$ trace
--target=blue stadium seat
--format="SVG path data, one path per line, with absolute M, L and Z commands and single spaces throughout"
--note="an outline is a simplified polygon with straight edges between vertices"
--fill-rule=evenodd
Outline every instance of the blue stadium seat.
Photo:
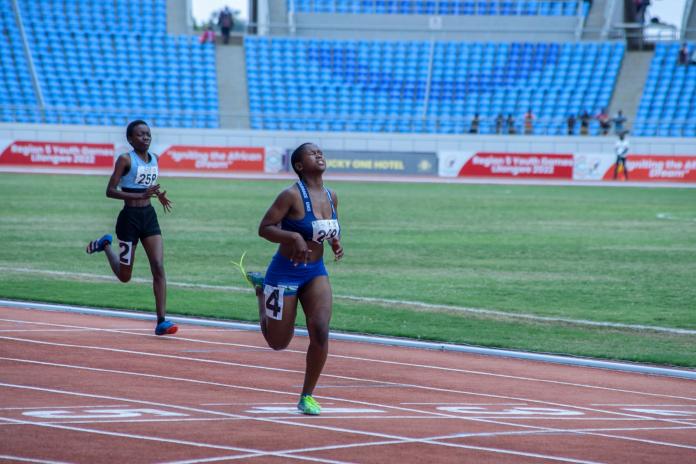
M 200 45 L 194 36 L 167 36 L 166 31 L 166 0 L 74 0 L 68 12 L 64 0 L 17 0 L 25 25 L 25 31 L 35 62 L 38 80 L 48 106 L 45 118 L 35 109 L 37 103 L 10 1 L 0 1 L 0 28 L 7 33 L 0 35 L 0 77 L 13 73 L 12 78 L 0 79 L 0 99 L 5 89 L 11 91 L 13 98 L 4 98 L 11 104 L 30 109 L 0 112 L 0 121 L 38 121 L 83 124 L 122 124 L 136 112 L 153 117 L 153 121 L 166 126 L 181 124 L 202 127 L 217 127 L 217 88 L 213 44 Z M 209 106 L 204 109 L 212 115 L 197 121 L 163 116 L 160 109 L 194 109 L 204 105 L 193 96 L 202 95 Z M 135 60 L 146 77 L 132 75 Z M 150 54 L 141 54 L 142 48 L 150 48 Z M 130 114 L 110 111 L 120 108 Z M 99 34 L 94 33 L 95 23 L 99 25 Z
M 268 57 L 255 59 L 253 68 L 248 68 L 250 108 L 258 115 L 275 112 L 279 125 L 299 130 L 323 129 L 326 125 L 313 122 L 302 123 L 302 118 L 279 114 L 276 101 L 283 101 L 282 112 L 297 114 L 325 114 L 330 130 L 458 132 L 467 127 L 474 112 L 482 117 L 481 133 L 495 132 L 494 118 L 500 113 L 513 113 L 518 120 L 530 108 L 544 122 L 536 132 L 562 131 L 569 111 L 579 112 L 583 106 L 599 109 L 608 105 L 624 51 L 623 46 L 583 43 L 574 44 L 453 42 L 435 42 L 429 93 L 426 88 L 430 63 L 430 42 L 365 41 L 249 38 L 245 39 L 246 57 L 261 57 L 261 49 L 269 51 Z M 288 47 L 305 52 L 294 56 L 292 67 L 278 66 L 273 55 Z M 427 102 L 427 115 L 433 116 L 427 123 L 395 122 L 396 116 L 422 114 Z M 266 76 L 275 83 L 259 91 L 250 77 Z M 372 115 L 374 119 L 363 124 L 352 120 L 352 115 Z M 596 60 L 601 49 L 607 60 Z M 296 73 L 297 66 L 305 70 L 301 76 Z

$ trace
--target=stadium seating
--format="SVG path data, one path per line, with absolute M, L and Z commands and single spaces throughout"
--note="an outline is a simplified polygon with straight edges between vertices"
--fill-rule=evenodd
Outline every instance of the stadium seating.
M 513 15 L 574 16 L 578 14 L 578 3 L 581 3 L 582 14 L 587 15 L 591 3 L 580 0 L 479 0 L 475 1 L 467 0 L 288 0 L 288 11 L 299 13 L 399 14 L 444 15 Z
M 17 62 L 8 66 L 12 72 L 25 73 L 15 82 L 25 82 L 28 89 L 17 102 L 32 110 L 3 112 L 0 120 L 77 124 L 122 125 L 132 118 L 142 118 L 159 127 L 218 127 L 218 101 L 214 46 L 210 44 L 201 45 L 195 36 L 170 36 L 166 34 L 166 1 L 112 0 L 74 0 L 68 9 L 62 0 L 18 0 L 25 30 L 46 109 L 39 114 L 19 34 L 8 44 Z M 13 80 L 5 78 L 2 83 L 9 86 Z M 16 29 L 13 15 L 8 22 Z
M 471 118 L 478 112 L 481 118 L 480 133 L 495 133 L 495 116 L 512 114 L 516 118 L 518 132 L 522 127 L 522 116 L 530 108 L 537 119 L 533 131 L 538 134 L 564 134 L 566 117 L 586 110 L 593 114 L 599 109 L 608 106 L 624 51 L 623 43 L 489 43 L 473 42 L 383 41 L 331 40 L 285 38 L 247 38 L 245 43 L 252 128 L 295 130 L 367 131 L 461 133 L 468 131 Z M 431 68 L 433 77 L 427 81 Z
M 0 98 L 0 121 L 30 122 L 36 119 L 37 101 L 28 64 L 23 50 L 21 37 L 16 23 L 13 9 L 10 2 L 2 1 L 0 5 L 0 50 Z
M 678 51 L 681 45 L 677 42 L 669 44 L 657 44 L 644 89 L 633 130 L 634 135 L 667 137 L 674 136 L 681 136 L 692 137 L 696 136 L 696 65 L 685 66 L 678 64 Z M 689 47 L 691 51 L 696 47 L 696 43 L 689 43 Z

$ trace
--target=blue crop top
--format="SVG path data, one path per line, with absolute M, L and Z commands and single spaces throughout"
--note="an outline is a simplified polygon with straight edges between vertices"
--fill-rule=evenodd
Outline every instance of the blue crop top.
M 284 218 L 281 223 L 281 229 L 300 233 L 305 240 L 321 243 L 325 240 L 340 236 L 340 226 L 338 221 L 337 214 L 329 190 L 325 188 L 332 210 L 332 214 L 331 219 L 317 219 L 314 213 L 309 195 L 305 185 L 301 181 L 297 181 L 297 186 L 300 191 L 302 197 L 305 213 L 304 217 L 299 220 L 295 220 Z
M 128 172 L 120 178 L 119 186 L 122 191 L 134 193 L 145 191 L 150 186 L 155 184 L 158 177 L 158 161 L 157 156 L 149 152 L 150 161 L 146 163 L 133 151 L 129 152 L 131 166 Z

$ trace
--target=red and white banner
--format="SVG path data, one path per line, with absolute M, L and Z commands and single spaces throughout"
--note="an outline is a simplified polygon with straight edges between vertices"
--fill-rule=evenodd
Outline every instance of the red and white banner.
M 265 147 L 238 147 L 206 146 L 171 145 L 159 155 L 159 168 L 165 171 L 182 171 L 195 172 L 199 171 L 214 172 L 264 172 L 266 151 Z
M 114 154 L 114 144 L 109 144 L 52 142 L 36 141 L 13 141 L 6 145 L 0 156 L 0 165 L 5 166 L 38 167 L 65 168 L 109 168 L 113 166 Z
M 441 176 L 452 177 L 501 177 L 534 178 L 565 179 L 572 179 L 574 162 L 572 154 L 545 154 L 523 153 L 487 153 L 481 152 L 477 153 L 457 152 L 440 152 L 440 165 L 439 172 Z
M 641 155 L 628 155 L 626 159 L 626 166 L 629 179 L 637 181 L 686 182 L 696 182 L 696 156 L 681 156 L 677 155 L 669 156 Z M 612 163 L 611 167 L 604 173 L 603 180 L 609 180 L 613 179 L 614 164 Z M 618 178 L 624 178 L 621 173 Z

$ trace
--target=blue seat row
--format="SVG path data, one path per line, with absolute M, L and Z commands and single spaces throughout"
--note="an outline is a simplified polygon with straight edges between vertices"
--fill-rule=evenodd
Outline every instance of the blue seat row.
M 482 120 L 480 133 L 495 132 L 494 119 L 501 113 L 512 113 L 519 119 L 530 108 L 539 120 L 540 130 L 564 133 L 566 119 L 570 113 L 577 114 L 585 110 L 594 113 L 608 105 L 624 51 L 623 44 L 607 43 L 550 44 L 544 43 L 497 43 L 437 42 L 431 51 L 431 42 L 411 42 L 328 40 L 285 38 L 248 38 L 245 43 L 250 108 L 257 128 L 282 128 L 310 130 L 317 125 L 310 122 L 302 127 L 302 120 L 320 116 L 347 130 L 354 126 L 352 118 L 356 115 L 376 115 L 378 119 L 363 127 L 407 127 L 390 123 L 390 119 L 408 120 L 416 113 L 425 114 L 442 123 L 411 126 L 423 131 L 448 131 L 454 126 L 443 122 L 450 119 L 461 125 L 478 112 Z M 446 53 L 448 49 L 469 50 L 490 47 L 494 51 L 493 60 L 488 61 L 482 56 Z M 274 56 L 278 49 L 290 54 L 293 58 L 284 63 Z M 570 50 L 577 61 L 566 61 L 560 50 Z M 384 53 L 377 55 L 363 52 L 380 48 Z M 525 51 L 524 59 L 519 58 L 519 50 Z
M 660 43 L 656 47 L 642 95 L 633 130 L 635 135 L 671 137 L 681 136 L 690 137 L 696 136 L 696 66 L 679 63 L 679 53 L 680 43 Z M 696 47 L 696 43 L 687 43 L 688 50 L 687 61 Z

